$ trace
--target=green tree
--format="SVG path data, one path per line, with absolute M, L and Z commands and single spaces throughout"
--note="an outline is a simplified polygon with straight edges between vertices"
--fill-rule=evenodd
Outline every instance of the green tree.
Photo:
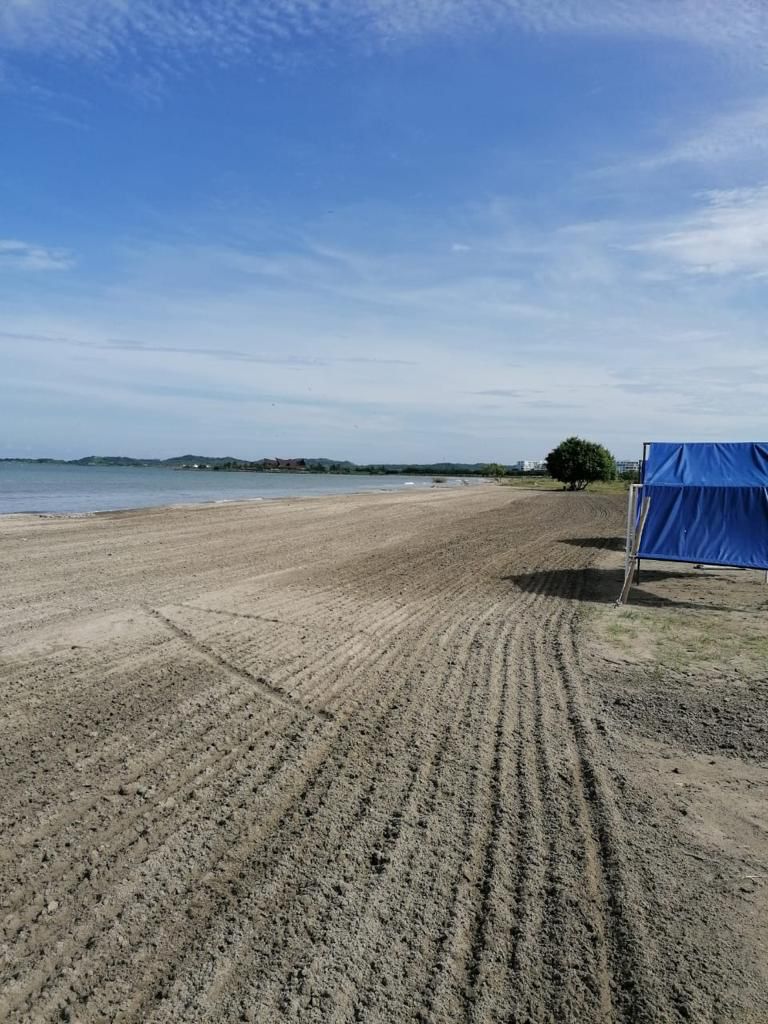
M 491 477 L 500 478 L 508 474 L 505 468 L 502 464 L 496 463 L 492 463 L 485 466 L 483 471 L 483 475 Z
M 550 452 L 546 460 L 548 471 L 553 478 L 565 484 L 569 490 L 583 490 L 593 481 L 611 480 L 616 478 L 616 464 L 613 456 L 604 446 L 574 436 L 566 439 Z

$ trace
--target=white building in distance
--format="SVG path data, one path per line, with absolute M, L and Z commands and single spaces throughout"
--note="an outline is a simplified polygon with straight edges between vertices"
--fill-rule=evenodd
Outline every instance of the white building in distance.
M 512 465 L 512 469 L 522 472 L 527 472 L 546 471 L 546 462 L 543 460 L 520 460 Z

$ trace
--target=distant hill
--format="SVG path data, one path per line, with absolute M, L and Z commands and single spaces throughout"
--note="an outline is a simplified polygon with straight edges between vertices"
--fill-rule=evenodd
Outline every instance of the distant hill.
M 92 455 L 73 460 L 55 460 L 75 465 L 142 466 L 140 467 L 158 466 L 175 467 L 187 465 L 220 465 L 225 463 L 242 461 L 229 457 L 209 457 L 189 454 L 166 459 L 148 458 L 144 459 L 121 456 L 100 456 Z
M 184 455 L 162 460 L 160 464 L 165 466 L 198 465 L 221 465 L 229 463 L 235 463 L 244 461 L 231 456 L 221 457 L 214 457 L 194 455 Z
M 162 460 L 154 459 L 139 459 L 121 456 L 98 456 L 93 455 L 74 460 L 56 460 L 65 464 L 78 465 L 135 466 L 143 466 L 160 465 Z
M 257 460 L 249 460 L 227 456 L 205 456 L 186 454 L 165 459 L 91 455 L 72 460 L 16 458 L 1 458 L 0 462 L 17 462 L 41 464 L 58 464 L 84 466 L 152 467 L 194 470 L 209 469 L 244 472 L 310 472 L 395 474 L 444 476 L 483 475 L 488 463 L 465 463 L 441 462 L 426 464 L 400 463 L 381 463 L 360 465 L 347 460 L 336 460 L 323 457 L 307 458 L 264 458 Z M 510 466 L 504 466 L 509 475 L 517 475 L 519 471 Z
M 344 470 L 352 470 L 357 468 L 355 463 L 345 460 L 322 458 L 305 458 L 306 465 L 314 467 L 317 466 L 327 468 L 334 466 Z

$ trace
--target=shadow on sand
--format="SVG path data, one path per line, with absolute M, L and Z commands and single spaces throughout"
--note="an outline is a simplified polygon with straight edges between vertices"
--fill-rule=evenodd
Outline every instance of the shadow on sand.
M 560 542 L 573 546 L 598 550 L 621 551 L 625 551 L 625 539 L 622 537 L 575 537 L 573 538 L 561 538 Z
M 503 581 L 525 591 L 572 599 L 587 603 L 610 604 L 616 601 L 621 591 L 624 577 L 623 567 L 609 569 L 589 567 L 581 569 L 540 570 L 501 577 Z M 630 605 L 638 607 L 660 607 L 720 611 L 734 610 L 726 605 L 695 601 L 678 600 L 660 596 L 643 589 L 645 585 L 665 580 L 693 580 L 702 582 L 702 573 L 683 571 L 648 569 L 642 567 L 640 584 L 633 584 L 629 599 Z M 581 543 L 577 540 L 571 543 Z

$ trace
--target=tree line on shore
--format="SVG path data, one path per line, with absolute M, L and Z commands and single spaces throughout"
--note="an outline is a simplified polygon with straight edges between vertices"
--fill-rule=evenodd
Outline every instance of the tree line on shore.
M 268 458 L 249 460 L 230 457 L 215 457 L 191 455 L 179 456 L 166 459 L 93 455 L 71 460 L 48 458 L 1 458 L 0 462 L 56 465 L 150 468 L 166 468 L 195 471 L 207 470 L 239 472 L 294 472 L 348 474 L 449 476 L 495 476 L 536 475 L 499 463 L 475 463 L 441 462 L 424 464 L 402 463 L 381 463 L 357 464 L 347 460 L 336 460 L 324 458 Z M 542 470 L 537 475 L 546 475 Z
M 291 472 L 349 474 L 449 476 L 470 476 L 498 478 L 548 476 L 563 483 L 568 490 L 583 490 L 592 482 L 614 480 L 618 476 L 615 458 L 603 445 L 573 436 L 564 440 L 547 455 L 545 470 L 523 470 L 516 466 L 499 463 L 464 463 L 444 462 L 424 464 L 405 464 L 387 463 L 359 465 L 346 460 L 291 458 L 265 458 L 253 461 L 229 457 L 179 456 L 166 459 L 138 459 L 122 456 L 88 456 L 74 460 L 15 458 L 2 458 L 0 462 L 105 466 L 160 467 L 187 470 L 209 470 L 231 472 Z M 620 474 L 626 480 L 635 479 L 635 473 Z

